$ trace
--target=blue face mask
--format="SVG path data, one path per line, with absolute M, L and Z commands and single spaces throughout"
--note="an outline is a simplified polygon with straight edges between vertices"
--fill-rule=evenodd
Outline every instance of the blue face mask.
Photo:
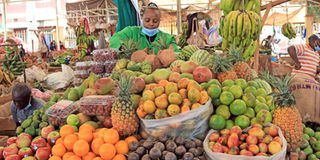
M 320 47 L 319 46 L 315 46 L 315 50 L 316 52 L 320 50 Z
M 159 29 L 158 28 L 152 29 L 148 29 L 143 27 L 142 32 L 148 36 L 151 37 L 155 35 L 159 32 Z
M 31 99 L 30 97 L 29 103 L 24 109 L 26 110 L 30 108 L 32 106 L 31 103 Z

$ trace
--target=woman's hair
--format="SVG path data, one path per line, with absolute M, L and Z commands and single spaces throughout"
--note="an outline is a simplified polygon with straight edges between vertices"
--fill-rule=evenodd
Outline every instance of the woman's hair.
M 197 18 L 198 14 L 199 13 L 194 13 L 192 14 L 191 14 L 187 16 L 188 24 L 187 35 L 187 39 L 192 35 L 190 34 L 194 34 L 190 32 L 192 32 L 192 23 L 194 18 Z M 194 22 L 194 28 L 195 30 L 198 21 L 197 19 L 195 24 Z
M 23 95 L 27 97 L 30 97 L 31 95 L 31 88 L 25 83 L 19 83 L 15 85 L 12 90 L 12 94 L 14 95 L 18 94 L 19 95 Z
M 143 16 L 146 10 L 150 9 L 159 11 L 160 15 L 161 13 L 161 12 L 157 5 L 155 3 L 151 2 L 152 3 L 149 3 L 145 9 L 143 11 L 142 16 Z

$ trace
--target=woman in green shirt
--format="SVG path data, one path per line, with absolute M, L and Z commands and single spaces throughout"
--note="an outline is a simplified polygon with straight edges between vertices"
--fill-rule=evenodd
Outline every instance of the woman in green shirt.
M 137 26 L 130 26 L 117 33 L 111 38 L 109 43 L 110 43 L 109 47 L 119 49 L 123 40 L 133 39 L 135 42 L 139 42 L 138 49 L 141 50 L 146 49 L 144 48 L 149 48 L 157 54 L 159 50 L 154 44 L 154 42 L 162 38 L 166 39 L 167 44 L 171 44 L 174 48 L 175 52 L 180 52 L 175 42 L 175 38 L 171 35 L 163 32 L 158 29 L 160 22 L 161 18 L 161 14 L 160 10 L 155 3 L 150 3 L 147 7 L 143 13 L 142 19 L 143 23 L 143 27 Z

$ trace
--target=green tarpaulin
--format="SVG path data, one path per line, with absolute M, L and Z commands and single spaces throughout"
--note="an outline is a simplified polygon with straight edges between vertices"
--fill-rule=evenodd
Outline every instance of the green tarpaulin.
M 116 3 L 118 10 L 118 17 L 117 28 L 116 32 L 118 32 L 125 28 L 125 27 L 130 26 L 135 26 L 139 25 L 136 23 L 138 22 L 137 17 L 137 13 L 135 8 L 130 0 L 114 0 L 114 3 Z

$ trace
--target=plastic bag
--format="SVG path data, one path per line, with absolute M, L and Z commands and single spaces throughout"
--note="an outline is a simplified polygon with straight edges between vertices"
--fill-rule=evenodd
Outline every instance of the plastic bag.
M 287 148 L 287 142 L 282 133 L 280 128 L 278 127 L 277 126 L 279 135 L 283 143 L 283 144 L 282 148 L 280 152 L 274 155 L 270 156 L 249 156 L 237 155 L 233 155 L 222 153 L 216 153 L 211 151 L 208 146 L 209 140 L 209 135 L 212 133 L 217 132 L 219 131 L 214 130 L 210 130 L 206 138 L 203 143 L 203 147 L 206 153 L 207 159 L 210 160 L 285 160 Z M 249 127 L 242 132 L 248 132 L 248 130 L 252 127 Z M 273 125 L 269 123 L 270 124 L 263 125 L 267 127 Z
M 35 81 L 40 82 L 44 81 L 47 75 L 43 70 L 35 66 L 32 66 L 32 67 L 25 69 L 26 78 L 28 82 L 33 82 Z
M 196 138 L 200 139 L 204 139 L 206 132 L 208 128 L 208 120 L 213 111 L 213 107 L 211 103 L 211 99 L 209 99 L 207 103 L 197 108 L 198 109 L 191 110 L 187 112 L 181 113 L 175 116 L 161 119 L 153 119 L 151 120 L 141 119 L 140 123 L 142 131 L 152 136 L 157 137 L 166 134 L 170 137 L 174 137 L 181 136 L 185 138 L 189 138 L 192 139 Z
M 68 86 L 73 82 L 74 76 L 74 72 L 71 67 L 70 67 L 66 65 L 62 64 L 62 72 L 53 73 L 48 75 L 45 80 L 45 84 L 46 88 L 55 90 L 67 87 Z

